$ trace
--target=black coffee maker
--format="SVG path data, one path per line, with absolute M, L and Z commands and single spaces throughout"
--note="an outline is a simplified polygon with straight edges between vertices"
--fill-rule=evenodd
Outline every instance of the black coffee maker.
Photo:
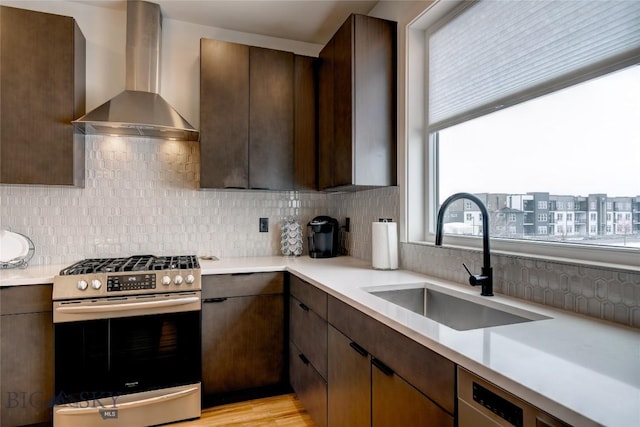
M 337 220 L 328 216 L 317 216 L 310 221 L 307 225 L 308 229 L 309 257 L 314 258 L 328 258 L 337 256 L 339 241 L 338 235 L 339 231 L 339 224 Z

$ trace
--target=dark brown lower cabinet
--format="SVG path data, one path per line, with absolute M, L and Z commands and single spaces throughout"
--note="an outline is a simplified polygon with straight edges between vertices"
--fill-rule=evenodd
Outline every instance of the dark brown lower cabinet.
M 337 426 L 366 427 L 371 426 L 371 367 L 368 352 L 346 337 L 333 327 L 329 326 L 328 344 L 329 358 L 328 381 L 329 385 L 328 392 L 328 412 L 329 426 Z
M 54 397 L 53 358 L 53 327 L 51 293 L 52 285 L 30 285 L 4 288 L 0 290 L 0 368 L 1 387 L 0 426 L 9 427 L 37 424 L 49 424 L 52 419 L 51 405 Z
M 260 389 L 282 386 L 285 382 L 284 343 L 284 314 L 283 273 L 257 273 L 248 275 L 227 275 L 203 276 L 202 333 L 202 383 L 204 403 L 231 400 L 242 397 L 244 392 L 250 393 Z
M 329 338 L 328 343 L 328 418 L 330 427 L 349 426 L 420 426 L 453 427 L 455 423 L 455 364 L 358 310 L 335 298 L 328 297 Z
M 289 364 L 290 384 L 317 427 L 327 427 L 327 334 L 328 324 L 326 318 L 327 296 L 324 292 L 294 275 L 290 275 L 289 326 L 290 351 Z
M 374 363 L 371 370 L 372 384 L 371 404 L 372 410 L 372 427 L 420 426 L 449 427 L 454 427 L 454 418 L 441 409 L 409 383 L 404 380 L 390 370 L 381 369 Z
M 327 427 L 327 381 L 319 374 L 306 356 L 295 344 L 291 342 L 289 347 L 290 351 L 289 358 L 289 373 L 291 386 L 295 391 L 299 399 L 306 410 L 317 427 Z

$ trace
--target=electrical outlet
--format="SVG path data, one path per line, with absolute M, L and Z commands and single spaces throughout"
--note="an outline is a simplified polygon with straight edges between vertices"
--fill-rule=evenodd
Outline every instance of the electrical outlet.
M 259 218 L 259 232 L 268 232 L 269 230 L 269 219 L 267 218 Z

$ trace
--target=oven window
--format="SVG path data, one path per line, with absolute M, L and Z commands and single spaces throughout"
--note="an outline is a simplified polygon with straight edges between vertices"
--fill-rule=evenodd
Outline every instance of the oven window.
M 200 311 L 178 313 L 55 324 L 55 363 L 56 403 L 66 403 L 201 382 Z

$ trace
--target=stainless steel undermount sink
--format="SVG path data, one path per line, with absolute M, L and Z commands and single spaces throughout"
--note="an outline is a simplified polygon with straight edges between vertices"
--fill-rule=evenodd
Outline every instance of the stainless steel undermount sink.
M 370 294 L 388 301 L 394 304 L 454 329 L 462 331 L 548 319 L 546 316 L 513 307 L 504 306 L 504 310 L 486 305 L 482 303 L 459 297 L 431 289 L 424 285 L 409 288 L 405 286 L 401 288 L 391 289 L 387 286 L 378 288 L 364 288 Z

